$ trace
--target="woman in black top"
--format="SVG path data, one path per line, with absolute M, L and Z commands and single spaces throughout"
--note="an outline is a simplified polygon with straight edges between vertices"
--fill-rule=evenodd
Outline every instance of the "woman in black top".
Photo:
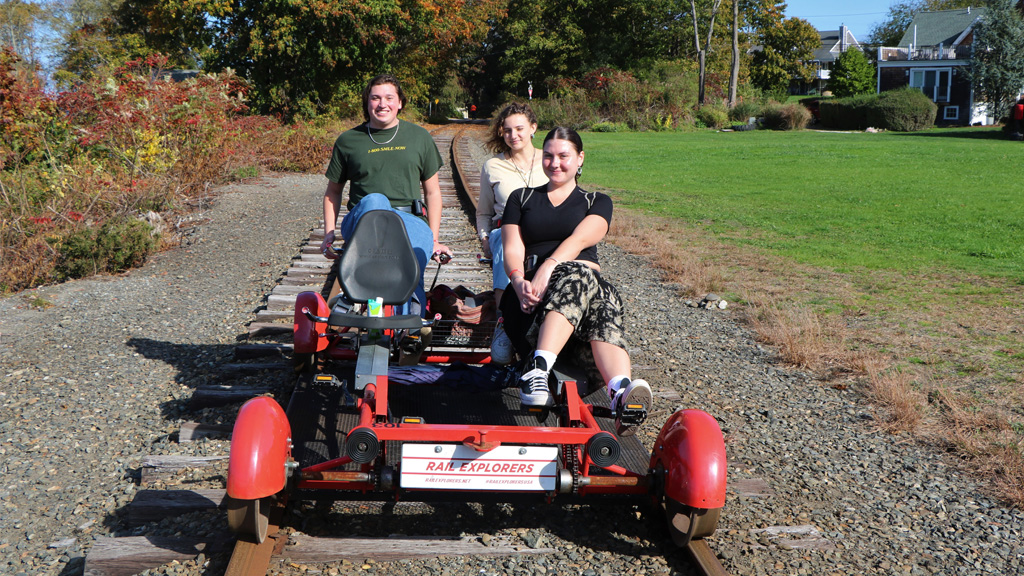
M 502 234 L 506 269 L 513 289 L 505 291 L 501 305 L 508 333 L 520 349 L 530 345 L 534 350 L 520 381 L 520 397 L 525 406 L 551 406 L 554 402 L 548 386 L 550 370 L 563 349 L 574 362 L 587 370 L 589 379 L 605 383 L 612 400 L 613 411 L 618 415 L 622 406 L 640 404 L 647 410 L 651 404 L 651 389 L 645 381 L 630 379 L 631 368 L 622 325 L 622 304 L 616 289 L 600 276 L 597 245 L 607 233 L 612 215 L 612 200 L 604 194 L 584 191 L 576 185 L 585 158 L 580 136 L 570 128 L 559 127 L 548 133 L 543 146 L 543 168 L 550 181 L 544 186 L 516 190 L 508 199 L 502 221 Z M 635 433 L 635 426 L 619 425 L 620 436 Z

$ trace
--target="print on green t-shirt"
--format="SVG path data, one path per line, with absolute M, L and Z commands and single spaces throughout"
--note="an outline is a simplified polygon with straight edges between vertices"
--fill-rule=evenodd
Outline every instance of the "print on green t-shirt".
M 362 124 L 341 134 L 336 141 L 325 176 L 333 182 L 350 182 L 350 192 L 347 205 L 349 209 L 369 193 L 380 193 L 388 197 L 394 207 L 409 207 L 414 200 L 422 199 L 421 183 L 435 174 L 444 164 L 434 142 L 427 131 L 418 125 L 400 120 L 397 129 L 369 130 L 373 137 L 367 134 L 367 124 Z

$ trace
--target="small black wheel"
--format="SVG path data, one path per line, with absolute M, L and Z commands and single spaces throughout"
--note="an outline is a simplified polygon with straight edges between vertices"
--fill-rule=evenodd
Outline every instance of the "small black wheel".
M 687 506 L 666 497 L 665 506 L 665 512 L 670 534 L 674 543 L 679 546 L 687 546 L 691 540 L 704 538 L 711 535 L 716 531 L 721 509 L 701 509 Z
M 269 515 L 273 502 L 273 496 L 252 500 L 242 500 L 226 496 L 225 501 L 228 517 L 228 523 L 231 530 L 243 536 L 252 537 L 257 543 L 261 543 L 266 539 L 269 525 Z

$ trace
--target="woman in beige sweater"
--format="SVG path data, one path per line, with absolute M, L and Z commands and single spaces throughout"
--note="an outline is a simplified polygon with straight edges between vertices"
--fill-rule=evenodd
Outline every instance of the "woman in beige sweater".
M 537 117 L 528 104 L 519 102 L 506 105 L 492 122 L 491 136 L 486 145 L 496 155 L 485 162 L 481 170 L 480 193 L 477 208 L 477 228 L 482 250 L 486 256 L 492 259 L 493 280 L 492 284 L 497 303 L 510 281 L 505 271 L 501 235 L 501 219 L 507 199 L 515 190 L 545 185 L 548 180 L 542 169 L 542 151 L 534 147 L 532 142 L 537 128 Z M 491 356 L 494 363 L 508 364 L 512 359 L 512 345 L 499 325 L 492 339 Z

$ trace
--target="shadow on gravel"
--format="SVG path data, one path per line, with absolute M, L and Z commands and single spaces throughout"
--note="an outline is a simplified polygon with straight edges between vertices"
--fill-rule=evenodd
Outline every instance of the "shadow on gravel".
M 237 374 L 226 379 L 223 366 L 233 360 L 236 348 L 235 344 L 183 344 L 135 337 L 128 340 L 127 344 L 146 358 L 162 361 L 176 369 L 175 382 L 194 390 L 202 388 L 229 387 L 237 392 L 254 391 L 253 396 L 272 389 L 281 379 L 276 377 L 268 378 L 266 373 Z M 162 414 L 167 419 L 181 418 L 186 414 L 195 419 L 196 406 L 192 395 L 186 395 L 167 400 L 161 404 Z M 207 415 L 213 418 L 198 418 L 205 423 L 219 423 L 219 415 L 213 412 Z M 228 410 L 233 419 L 235 410 Z

